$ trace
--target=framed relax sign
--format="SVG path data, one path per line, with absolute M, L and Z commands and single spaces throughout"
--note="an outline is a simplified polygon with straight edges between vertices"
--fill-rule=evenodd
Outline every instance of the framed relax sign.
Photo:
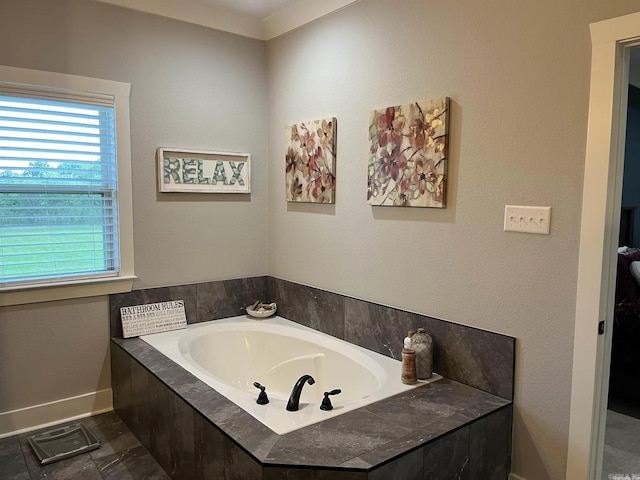
M 201 151 L 160 147 L 157 151 L 159 192 L 226 193 L 250 193 L 250 155 L 245 153 L 237 153 L 210 151 Z

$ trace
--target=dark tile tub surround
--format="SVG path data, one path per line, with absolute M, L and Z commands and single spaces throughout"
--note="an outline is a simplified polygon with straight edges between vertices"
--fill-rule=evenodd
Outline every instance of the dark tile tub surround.
M 184 299 L 188 324 L 223 318 L 242 314 L 247 305 L 258 299 L 277 302 L 280 316 L 393 358 L 399 359 L 403 340 L 409 330 L 424 327 L 434 340 L 434 370 L 448 378 L 510 400 L 513 399 L 514 380 L 515 338 L 357 299 L 273 277 L 264 276 L 140 290 L 110 296 L 111 330 L 112 337 L 122 337 L 119 307 L 124 306 Z
M 110 328 L 112 337 L 123 337 L 120 313 L 120 307 L 161 302 L 173 300 L 184 300 L 186 317 L 189 324 L 237 316 L 245 312 L 245 307 L 259 299 L 266 300 L 269 296 L 267 290 L 267 277 L 253 277 L 249 278 L 225 280 L 183 285 L 134 290 L 127 293 L 110 295 Z
M 510 401 L 448 379 L 424 386 L 284 435 L 277 435 L 233 403 L 138 338 L 127 339 L 113 338 L 111 347 L 114 408 L 133 432 L 173 479 L 276 480 L 280 479 L 387 480 L 447 478 L 443 472 L 456 471 L 464 479 L 507 479 L 510 463 L 512 406 Z M 432 475 L 435 456 L 442 465 L 436 476 Z
M 515 338 L 414 313 L 361 300 L 272 277 L 267 277 L 269 298 L 278 303 L 278 315 L 396 359 L 401 359 L 402 342 L 408 331 L 423 327 L 434 339 L 434 370 L 445 377 L 508 399 L 513 400 L 515 357 Z
M 455 478 L 470 479 L 507 479 L 510 463 L 515 339 L 271 277 L 267 276 L 134 291 L 111 296 L 111 353 L 114 408 L 137 437 L 173 479 L 219 479 L 384 480 Z M 120 306 L 175 300 L 184 299 L 188 324 L 242 314 L 245 306 L 258 299 L 278 302 L 278 315 L 394 358 L 399 358 L 405 332 L 423 326 L 434 338 L 434 369 L 447 378 L 282 436 L 277 435 L 246 412 L 138 338 L 121 339 Z
M 346 330 L 345 303 L 347 297 L 330 292 L 296 283 L 282 280 L 268 276 L 267 281 L 269 298 L 278 304 L 278 315 L 327 334 L 344 339 Z M 406 336 L 406 332 L 400 341 Z

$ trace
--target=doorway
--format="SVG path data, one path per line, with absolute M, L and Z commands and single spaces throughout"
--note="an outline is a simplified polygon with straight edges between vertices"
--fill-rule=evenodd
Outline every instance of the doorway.
M 640 13 L 591 24 L 592 52 L 590 102 L 585 167 L 576 307 L 570 429 L 566 479 L 570 480 L 599 479 L 602 467 L 612 332 L 615 286 L 617 233 L 620 219 L 624 143 L 629 57 L 629 49 L 640 43 Z
M 636 216 L 640 210 L 640 125 L 640 47 L 636 46 L 629 50 L 629 77 L 627 99 L 626 131 L 618 248 L 613 317 L 612 324 L 612 336 L 602 473 L 602 480 L 640 476 L 640 256 L 640 218 Z

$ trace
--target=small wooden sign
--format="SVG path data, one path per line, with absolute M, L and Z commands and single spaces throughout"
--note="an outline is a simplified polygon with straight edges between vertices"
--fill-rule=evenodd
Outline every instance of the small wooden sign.
M 186 328 L 187 324 L 183 300 L 175 300 L 166 302 L 120 307 L 123 330 L 123 334 L 124 338 Z
M 223 193 L 250 193 L 250 155 L 246 153 L 237 153 L 213 151 L 202 151 L 160 147 L 157 152 L 159 192 Z

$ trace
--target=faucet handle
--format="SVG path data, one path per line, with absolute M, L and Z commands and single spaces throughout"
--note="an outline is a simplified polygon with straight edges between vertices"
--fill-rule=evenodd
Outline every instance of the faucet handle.
M 266 393 L 266 387 L 257 382 L 252 383 L 255 387 L 260 389 L 260 393 L 256 401 L 257 404 L 264 405 L 269 403 L 269 400 Z
M 340 389 L 335 389 L 328 392 L 324 392 L 324 398 L 322 401 L 320 408 L 322 410 L 328 411 L 333 409 L 333 407 L 329 398 L 330 395 L 336 395 L 342 392 L 341 391 Z

